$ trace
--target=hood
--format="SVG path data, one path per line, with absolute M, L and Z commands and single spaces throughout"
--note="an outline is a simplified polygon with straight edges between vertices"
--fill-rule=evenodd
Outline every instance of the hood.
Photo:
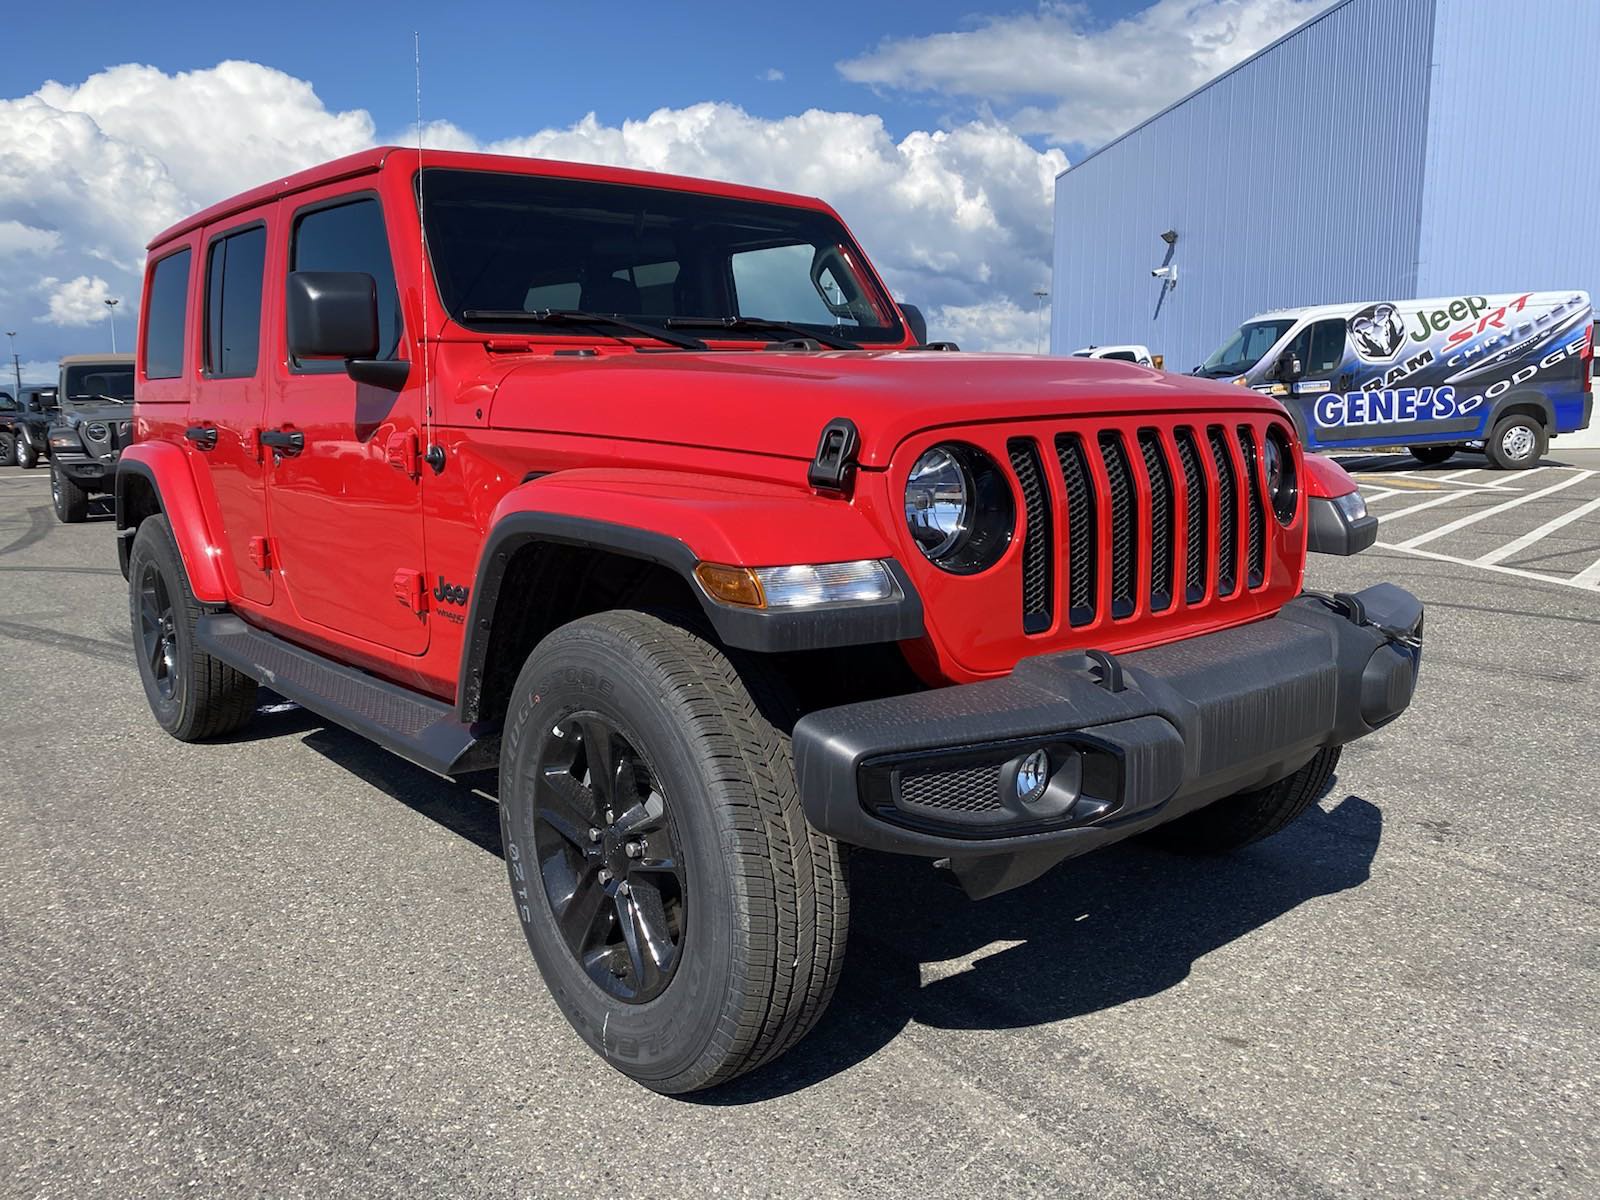
M 713 353 L 633 353 L 525 361 L 509 366 L 496 388 L 487 421 L 492 427 L 703 446 L 808 460 L 814 455 L 823 425 L 835 416 L 853 419 L 861 436 L 860 463 L 867 467 L 885 467 L 902 440 L 924 429 L 1008 420 L 1147 412 L 1277 410 L 1277 403 L 1246 390 L 1110 360 L 922 351 L 847 351 L 827 353 L 750 351 Z

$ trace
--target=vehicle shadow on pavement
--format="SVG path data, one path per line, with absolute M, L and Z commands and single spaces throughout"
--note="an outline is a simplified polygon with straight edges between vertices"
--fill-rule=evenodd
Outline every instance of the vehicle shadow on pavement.
M 1162 992 L 1186 980 L 1197 960 L 1312 900 L 1365 883 L 1384 831 L 1381 809 L 1361 796 L 1347 794 L 1336 801 L 1326 798 L 1282 833 L 1229 857 L 1180 856 L 1137 839 L 1067 862 L 1031 885 L 982 902 L 969 901 L 948 876 L 921 860 L 858 851 L 852 862 L 850 946 L 838 992 L 818 1027 L 780 1060 L 726 1086 L 683 1098 L 709 1106 L 755 1103 L 800 1091 L 870 1058 L 912 1024 L 946 1030 L 1023 1028 L 1069 1020 Z M 455 784 L 410 764 L 360 737 L 292 709 L 256 723 L 278 734 L 299 734 L 304 744 L 413 810 L 493 855 L 503 854 L 493 774 Z M 1328 796 L 1340 796 L 1335 775 Z
M 1383 832 L 1379 808 L 1357 795 L 1311 810 L 1278 836 L 1227 858 L 1186 857 L 1135 840 L 1068 862 L 1033 884 L 982 902 L 973 902 L 918 860 L 859 853 L 853 863 L 851 944 L 838 994 L 817 1029 L 786 1056 L 763 1070 L 690 1100 L 725 1105 L 757 1102 L 803 1089 L 869 1057 L 912 1024 L 947 1030 L 1022 1028 L 1064 1021 L 1156 994 L 1183 982 L 1198 959 L 1310 901 L 1366 882 Z

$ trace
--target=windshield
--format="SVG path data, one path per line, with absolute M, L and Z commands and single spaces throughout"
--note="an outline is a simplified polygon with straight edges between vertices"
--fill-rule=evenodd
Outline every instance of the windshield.
M 1195 374 L 1209 378 L 1231 377 L 1245 373 L 1258 362 L 1295 323 L 1293 318 L 1247 322 L 1237 330 L 1196 370 Z
M 134 370 L 132 364 L 103 364 L 87 363 L 65 367 L 63 384 L 67 403 L 86 400 L 108 400 L 125 403 L 132 403 L 134 388 Z
M 799 327 L 789 335 L 754 327 L 707 330 L 705 337 L 766 340 L 809 332 L 843 337 L 854 343 L 900 343 L 905 337 L 895 305 L 866 271 L 861 253 L 836 218 L 817 211 L 666 189 L 490 172 L 428 169 L 421 176 L 428 249 L 443 300 L 453 319 L 474 328 L 529 331 L 514 315 L 551 310 L 621 315 L 644 325 L 746 318 Z

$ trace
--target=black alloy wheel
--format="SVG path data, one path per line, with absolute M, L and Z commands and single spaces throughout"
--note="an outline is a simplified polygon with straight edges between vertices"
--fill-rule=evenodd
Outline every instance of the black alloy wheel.
M 140 649 L 149 667 L 155 688 L 162 702 L 170 702 L 176 693 L 179 681 L 178 670 L 179 658 L 176 640 L 176 613 L 166 582 L 154 563 L 148 563 L 141 574 L 138 586 L 138 614 Z
M 681 957 L 685 927 L 686 885 L 683 860 L 665 795 L 653 769 L 633 741 L 606 717 L 585 710 L 571 715 L 546 732 L 533 774 L 534 838 L 541 879 L 557 927 L 567 948 L 589 977 L 610 996 L 629 1004 L 643 1004 L 660 995 L 670 983 Z

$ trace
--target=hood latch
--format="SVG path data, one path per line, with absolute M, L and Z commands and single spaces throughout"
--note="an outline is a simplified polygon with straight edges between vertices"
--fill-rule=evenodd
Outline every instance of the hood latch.
M 808 482 L 815 490 L 843 495 L 849 490 L 851 476 L 855 467 L 860 441 L 857 428 L 852 420 L 841 417 L 832 419 L 824 426 L 814 458 L 807 471 Z

